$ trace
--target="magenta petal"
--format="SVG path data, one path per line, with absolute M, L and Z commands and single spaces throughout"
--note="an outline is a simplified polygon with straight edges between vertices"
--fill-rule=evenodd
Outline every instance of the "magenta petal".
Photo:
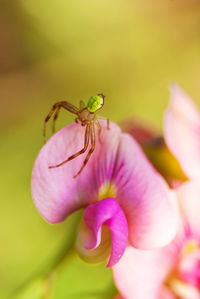
M 200 176 L 200 114 L 192 100 L 177 86 L 175 85 L 171 87 L 171 100 L 168 108 L 165 114 L 164 130 L 164 134 L 166 142 L 169 148 L 174 155 L 180 163 L 187 176 L 190 178 L 195 178 Z
M 110 258 L 107 266 L 110 267 L 117 263 L 121 257 L 125 249 L 127 244 L 128 234 L 128 228 L 126 218 L 124 214 L 117 201 L 113 198 L 107 198 L 94 204 L 89 205 L 84 212 L 84 221 L 89 231 L 88 238 L 84 241 L 84 245 L 83 245 L 86 249 L 91 250 L 97 248 L 101 241 L 101 236 L 100 236 L 102 224 L 108 226 L 111 234 L 112 246 Z

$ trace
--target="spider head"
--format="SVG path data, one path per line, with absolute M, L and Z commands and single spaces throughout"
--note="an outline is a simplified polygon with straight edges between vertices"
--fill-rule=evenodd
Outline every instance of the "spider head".
M 104 100 L 105 96 L 102 94 L 98 94 L 98 95 L 90 97 L 90 99 L 89 99 L 86 107 L 89 112 L 93 113 L 100 109 L 104 104 Z

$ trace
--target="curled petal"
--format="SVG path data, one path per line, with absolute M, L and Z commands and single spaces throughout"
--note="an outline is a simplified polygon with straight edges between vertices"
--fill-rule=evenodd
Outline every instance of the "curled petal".
M 175 156 L 181 165 L 184 171 L 189 178 L 195 178 L 200 176 L 200 115 L 195 105 L 192 101 L 178 86 L 175 85 L 171 87 L 171 100 L 168 108 L 165 114 L 164 130 L 164 134 L 166 142 L 168 146 L 171 151 Z
M 112 245 L 111 246 L 111 252 L 107 267 L 110 267 L 117 263 L 121 257 L 125 249 L 127 244 L 128 234 L 128 228 L 126 218 L 124 214 L 117 201 L 113 198 L 107 198 L 100 201 L 90 205 L 85 209 L 83 217 L 84 225 L 84 232 L 78 237 L 80 238 L 79 245 L 83 247 L 92 253 L 93 250 L 98 248 L 102 241 L 102 227 L 107 226 L 110 232 Z M 97 257 L 101 254 L 98 250 Z M 101 249 L 104 250 L 105 246 Z

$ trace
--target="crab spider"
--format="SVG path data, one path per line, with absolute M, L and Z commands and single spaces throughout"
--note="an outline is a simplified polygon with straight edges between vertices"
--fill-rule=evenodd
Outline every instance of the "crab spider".
M 86 152 L 90 141 L 91 145 L 90 149 L 88 152 L 82 166 L 78 172 L 74 177 L 74 178 L 78 176 L 82 171 L 86 165 L 95 148 L 95 130 L 94 125 L 98 126 L 98 134 L 99 142 L 102 143 L 101 138 L 101 126 L 97 118 L 106 119 L 107 121 L 107 129 L 109 129 L 109 119 L 96 115 L 96 111 L 102 108 L 104 104 L 104 100 L 105 96 L 102 94 L 98 94 L 98 95 L 90 97 L 86 106 L 83 101 L 80 101 L 80 107 L 78 108 L 71 104 L 65 101 L 58 102 L 53 105 L 52 108 L 46 118 L 45 117 L 43 132 L 44 140 L 46 137 L 46 124 L 50 119 L 53 115 L 52 130 L 54 134 L 55 130 L 55 123 L 58 117 L 60 109 L 63 108 L 76 115 L 75 121 L 83 126 L 86 126 L 85 133 L 84 142 L 84 146 L 81 150 L 67 158 L 67 159 L 58 164 L 53 166 L 49 166 L 49 168 L 56 168 L 61 166 L 71 160 Z

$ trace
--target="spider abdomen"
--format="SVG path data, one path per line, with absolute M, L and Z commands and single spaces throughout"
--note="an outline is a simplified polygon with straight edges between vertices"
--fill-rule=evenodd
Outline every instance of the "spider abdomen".
M 98 95 L 90 97 L 90 99 L 88 101 L 87 106 L 87 110 L 90 112 L 95 112 L 100 109 L 103 105 L 104 104 L 104 100 L 105 96 L 102 94 L 98 94 Z

